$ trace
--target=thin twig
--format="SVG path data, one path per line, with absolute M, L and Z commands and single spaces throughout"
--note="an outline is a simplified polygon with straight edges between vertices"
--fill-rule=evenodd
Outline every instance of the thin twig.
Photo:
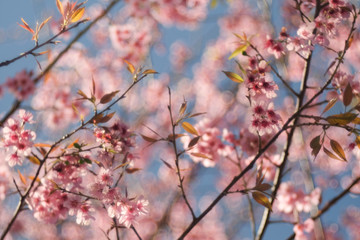
M 339 55 L 337 59 L 337 63 L 335 66 L 334 71 L 329 78 L 325 83 L 321 89 L 315 94 L 296 112 L 291 116 L 289 118 L 284 124 L 282 128 L 276 133 L 262 149 L 259 153 L 255 155 L 253 159 L 245 169 L 239 174 L 233 178 L 233 179 L 225 188 L 214 200 L 197 218 L 198 219 L 193 220 L 180 236 L 178 239 L 180 240 L 185 238 L 190 231 L 195 227 L 197 223 L 201 221 L 217 204 L 226 194 L 245 174 L 252 169 L 256 162 L 262 155 L 278 138 L 287 128 L 294 119 L 298 117 L 299 114 L 311 104 L 312 104 L 314 100 L 318 98 L 325 90 L 329 86 L 340 66 L 342 62 L 347 51 L 347 47 L 346 46 L 342 52 Z M 354 26 L 356 19 L 355 15 L 352 25 L 351 33 L 355 30 Z M 346 42 L 349 42 L 350 34 Z
M 173 146 L 175 157 L 176 172 L 179 180 L 179 187 L 180 189 L 185 202 L 191 213 L 193 219 L 196 219 L 196 216 L 187 198 L 183 185 L 184 177 L 181 176 L 181 171 L 179 165 L 179 156 L 176 143 L 176 137 L 172 138 L 174 139 L 171 139 L 171 142 Z M 171 92 L 170 88 L 168 88 L 169 94 L 169 102 L 168 109 L 169 111 L 172 128 L 172 135 L 174 136 L 176 136 L 176 126 L 174 122 L 171 105 L 172 105 L 171 98 Z
M 121 1 L 122 0 L 113 0 L 102 13 L 81 31 L 77 34 L 71 42 L 60 52 L 44 70 L 33 80 L 35 84 L 39 82 L 45 74 L 49 72 L 55 65 L 66 52 L 93 26 L 109 12 L 117 3 Z M 10 117 L 12 116 L 17 109 L 21 106 L 22 102 L 23 101 L 17 100 L 15 100 L 12 105 L 11 109 L 3 116 L 0 122 L 0 126 L 3 126 L 4 122 Z
M 17 207 L 12 218 L 1 235 L 0 240 L 3 240 L 6 236 L 21 211 L 26 199 L 29 195 L 39 175 L 42 168 L 49 156 L 49 155 L 55 147 L 56 147 L 65 140 L 69 138 L 76 133 L 81 130 L 87 125 L 93 123 L 93 119 L 109 110 L 112 106 L 124 98 L 125 96 L 139 81 L 134 81 L 123 94 L 110 104 L 107 107 L 84 123 L 83 123 L 77 128 L 71 132 L 67 134 L 53 144 L 51 146 L 48 151 L 40 162 L 40 163 L 33 179 L 24 194 L 21 196 Z

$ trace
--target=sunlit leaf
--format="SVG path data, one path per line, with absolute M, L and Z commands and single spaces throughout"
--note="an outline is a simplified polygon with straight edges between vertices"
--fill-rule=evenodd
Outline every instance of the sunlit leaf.
M 19 170 L 17 170 L 19 177 L 21 181 L 24 185 L 27 185 L 27 182 L 25 177 L 21 174 Z
M 360 118 L 358 117 L 357 117 L 351 122 L 355 124 L 360 124 Z
M 360 150 L 360 136 L 357 136 L 355 140 L 355 142 Z
M 182 122 L 182 124 L 181 124 L 184 130 L 189 133 L 195 135 L 199 135 L 197 131 L 190 123 L 186 122 Z
M 64 11 L 63 6 L 60 0 L 56 0 L 56 4 L 59 11 L 62 16 L 64 16 Z
M 33 176 L 28 176 L 29 179 L 34 180 L 35 177 Z M 35 181 L 38 182 L 40 182 L 40 179 L 37 177 Z
M 101 105 L 102 104 L 105 104 L 111 101 L 116 95 L 119 91 L 115 91 L 104 95 L 100 100 Z
M 217 5 L 217 0 L 211 0 L 210 6 L 211 8 L 215 8 Z
M 88 99 L 87 95 L 81 90 L 79 90 L 78 89 L 77 94 L 81 96 L 85 99 Z
M 267 208 L 271 211 L 272 211 L 272 207 L 270 202 L 267 197 L 263 193 L 259 192 L 252 192 L 252 196 L 255 201 Z
M 75 140 L 70 144 L 66 147 L 68 149 L 73 148 L 75 144 L 78 144 L 79 138 L 78 138 Z
M 37 165 L 40 165 L 40 161 L 37 157 L 33 156 L 27 156 L 27 159 L 31 162 Z
M 152 69 L 148 69 L 143 72 L 144 75 L 151 74 L 155 74 L 159 73 Z
M 33 34 L 35 33 L 33 29 L 30 28 L 26 21 L 22 18 L 21 17 L 21 21 L 22 21 L 24 25 L 18 24 L 18 25 L 28 31 Z
M 191 155 L 197 157 L 201 158 L 208 159 L 212 160 L 210 157 L 202 153 L 190 153 Z
M 37 143 L 32 146 L 36 147 L 51 147 L 52 145 L 44 143 Z
M 327 149 L 326 147 L 323 147 L 324 153 L 330 157 L 331 158 L 338 160 L 343 161 L 342 159 L 338 157 Z
M 332 98 L 334 99 L 329 100 L 328 104 L 327 104 L 322 113 L 322 114 L 326 112 L 332 108 L 336 103 L 337 102 L 337 98 Z
M 243 44 L 245 45 L 241 45 L 235 50 L 234 51 L 229 57 L 228 60 L 230 60 L 238 55 L 243 52 L 246 51 L 246 50 L 248 46 L 247 44 Z
M 70 21 L 73 23 L 78 21 L 83 17 L 85 10 L 84 6 L 83 8 L 80 8 L 75 11 L 72 15 Z
M 336 141 L 332 139 L 331 138 L 330 143 L 332 149 L 342 160 L 347 161 L 344 150 L 343 149 L 340 144 Z
M 120 165 L 113 169 L 115 170 L 126 166 L 130 164 L 130 162 L 126 162 Z
M 39 32 L 43 27 L 52 17 L 51 15 L 50 17 L 49 17 L 41 23 L 38 29 Z
M 135 66 L 134 68 L 133 63 L 132 65 L 129 61 L 125 60 L 123 61 L 127 64 L 127 68 L 130 73 L 133 74 L 135 73 Z
M 223 71 L 227 77 L 231 80 L 235 82 L 240 83 L 244 82 L 244 81 L 238 74 L 228 71 Z
M 326 120 L 328 122 L 331 124 L 335 125 L 337 124 L 341 125 L 345 125 L 352 122 L 357 116 L 357 114 L 351 113 L 346 113 L 342 114 L 338 114 L 327 117 Z

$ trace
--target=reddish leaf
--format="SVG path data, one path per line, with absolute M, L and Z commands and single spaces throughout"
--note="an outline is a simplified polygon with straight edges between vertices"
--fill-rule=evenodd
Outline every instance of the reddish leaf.
M 56 4 L 59 11 L 62 16 L 64 16 L 64 11 L 63 6 L 60 0 L 56 0 Z
M 352 89 L 351 85 L 348 83 L 343 93 L 343 102 L 345 106 L 351 105 L 350 104 L 352 101 L 353 96 Z
M 140 134 L 143 139 L 148 142 L 152 142 L 153 143 L 158 141 L 158 140 L 144 135 Z
M 316 157 L 318 154 L 321 148 L 320 140 L 320 136 L 321 135 L 317 136 L 311 140 L 310 145 L 310 146 L 312 149 L 312 150 L 311 154 Z
M 190 148 L 196 145 L 198 142 L 200 138 L 200 136 L 198 136 L 194 138 L 189 142 L 188 147 L 189 148 Z
M 19 26 L 20 26 L 26 30 L 33 34 L 35 33 L 33 29 L 30 28 L 26 21 L 22 18 L 21 17 L 21 21 L 22 21 L 24 25 L 19 24 Z
M 272 186 L 270 184 L 266 183 L 261 183 L 263 184 L 260 184 L 254 187 L 253 189 L 256 190 L 261 191 L 265 191 L 269 190 Z
M 101 104 L 105 104 L 111 101 L 116 95 L 119 91 L 115 91 L 104 95 L 101 99 L 100 102 Z
M 127 168 L 126 171 L 127 173 L 132 174 L 143 169 L 138 168 Z

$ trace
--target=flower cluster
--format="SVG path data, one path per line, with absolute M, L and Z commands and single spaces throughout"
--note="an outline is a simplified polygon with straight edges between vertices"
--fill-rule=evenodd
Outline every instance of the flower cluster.
M 129 130 L 128 126 L 119 120 L 116 120 L 110 127 L 102 128 L 95 128 L 94 132 L 96 139 L 96 141 L 102 143 L 103 151 L 107 151 L 111 150 L 113 152 L 120 154 L 124 154 L 128 152 L 130 148 L 135 146 L 134 134 Z
M 20 110 L 17 119 L 9 118 L 5 124 L 5 126 L 3 129 L 3 138 L 2 147 L 4 147 L 7 153 L 7 154 L 5 159 L 12 168 L 15 165 L 22 165 L 25 156 L 29 156 L 31 152 L 31 148 L 36 137 L 35 132 L 25 129 L 25 124 L 28 123 L 30 124 L 33 123 L 33 115 L 29 112 L 24 111 L 26 110 Z
M 221 131 L 217 128 L 212 126 L 210 119 L 204 119 L 194 126 L 198 131 L 201 138 L 195 146 L 191 150 L 187 151 L 195 162 L 200 162 L 206 167 L 213 167 L 220 159 L 220 157 L 224 155 L 224 151 L 226 151 L 226 146 L 222 143 L 221 138 Z M 190 139 L 183 138 L 183 142 L 185 149 L 189 145 Z M 200 153 L 206 156 L 207 158 L 196 156 L 197 153 Z
M 279 211 L 287 214 L 291 214 L 295 211 L 300 212 L 310 212 L 311 206 L 320 204 L 321 195 L 321 191 L 318 187 L 309 194 L 305 194 L 302 190 L 295 189 L 295 188 L 290 182 L 286 182 L 281 184 L 279 188 L 277 197 L 275 201 L 275 208 Z
M 310 52 L 313 48 L 313 44 L 318 44 L 324 46 L 328 46 L 330 43 L 329 39 L 334 39 L 338 34 L 337 27 L 342 21 L 347 19 L 350 17 L 351 7 L 346 1 L 329 1 L 329 5 L 323 8 L 318 16 L 316 17 L 314 21 L 301 24 L 297 31 L 297 37 L 292 37 L 286 32 L 286 28 L 282 28 L 278 39 L 274 39 L 267 35 L 265 46 L 270 54 L 274 55 L 277 60 L 280 57 L 286 54 L 285 50 L 298 52 L 302 57 L 307 57 Z M 310 9 L 314 7 L 314 4 L 307 5 Z
M 5 85 L 9 90 L 12 94 L 13 93 L 16 99 L 21 101 L 27 99 L 30 95 L 34 93 L 35 89 L 35 85 L 32 79 L 33 73 L 32 71 L 26 72 L 28 71 L 24 70 L 20 72 L 19 72 L 12 78 L 8 78 L 5 84 Z
M 295 234 L 295 240 L 306 240 L 310 238 L 305 234 L 313 232 L 314 228 L 314 221 L 310 218 L 303 223 L 299 223 L 295 225 L 294 226 L 293 230 Z
M 266 133 L 270 133 L 278 129 L 279 125 L 280 117 L 273 109 L 273 103 L 268 100 L 277 96 L 274 90 L 278 90 L 278 87 L 275 82 L 267 77 L 266 73 L 269 69 L 268 68 L 268 64 L 263 60 L 259 61 L 256 57 L 251 57 L 249 60 L 249 65 L 247 69 L 247 87 L 254 103 L 252 108 L 253 112 L 252 124 L 250 130 L 254 133 L 259 132 L 257 133 L 261 136 Z

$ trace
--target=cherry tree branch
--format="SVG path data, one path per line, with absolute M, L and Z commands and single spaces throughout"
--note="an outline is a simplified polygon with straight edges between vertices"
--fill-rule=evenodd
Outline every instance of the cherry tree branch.
M 173 146 L 175 157 L 176 172 L 179 180 L 179 187 L 181 191 L 182 195 L 183 198 L 188 208 L 191 213 L 193 220 L 196 219 L 196 216 L 187 198 L 183 185 L 184 177 L 181 176 L 181 170 L 179 166 L 179 156 L 180 156 L 177 150 L 176 139 L 176 125 L 174 122 L 171 105 L 171 92 L 170 88 L 168 88 L 169 94 L 169 102 L 168 109 L 169 111 L 172 128 L 172 133 L 173 139 L 170 140 Z
M 349 186 L 336 196 L 325 204 L 325 206 L 320 210 L 319 210 L 315 216 L 311 217 L 314 220 L 318 219 L 340 200 L 349 193 L 352 187 L 353 187 L 360 182 L 360 177 L 355 178 L 353 181 Z M 295 238 L 295 234 L 294 234 L 288 238 L 286 239 L 293 239 Z
M 80 21 L 69 27 L 61 30 L 61 31 L 46 41 L 40 44 L 37 44 L 36 46 L 29 50 L 12 59 L 1 62 L 0 63 L 0 67 L 3 67 L 8 65 L 26 56 L 30 55 L 37 56 L 37 52 L 36 54 L 35 51 L 46 45 L 52 44 L 56 44 L 57 43 L 53 41 L 61 35 L 79 26 L 79 25 L 88 21 L 87 19 Z
M 348 49 L 348 43 L 350 38 L 352 34 L 355 30 L 354 26 L 356 21 L 357 16 L 355 13 L 350 33 L 346 41 L 345 42 L 345 46 L 343 51 L 339 53 L 335 67 L 333 72 L 323 86 L 319 90 L 319 91 L 315 94 L 286 121 L 283 126 L 269 141 L 256 155 L 246 168 L 239 174 L 233 178 L 233 179 L 227 186 L 201 214 L 194 220 L 193 220 L 180 236 L 178 239 L 184 239 L 187 234 L 196 226 L 196 224 L 202 220 L 217 204 L 227 193 L 246 173 L 252 169 L 256 162 L 262 155 L 277 139 L 288 127 L 292 121 L 299 117 L 298 115 L 317 99 L 326 89 L 330 84 L 343 61 L 345 55 Z
M 35 80 L 33 80 L 35 84 L 39 82 L 43 77 L 47 73 L 51 70 L 60 59 L 77 41 L 86 33 L 101 19 L 119 2 L 122 0 L 112 0 L 110 3 L 103 12 L 92 21 L 82 30 L 77 34 L 74 38 L 47 66 L 38 76 L 33 79 Z M 0 122 L 0 126 L 3 126 L 4 122 L 15 113 L 15 111 L 19 109 L 23 101 L 19 100 L 15 100 L 12 105 L 11 109 L 3 116 Z
M 61 138 L 52 144 L 48 151 L 40 161 L 40 163 L 32 181 L 26 190 L 20 197 L 18 204 L 13 216 L 1 235 L 0 240 L 4 239 L 14 223 L 22 209 L 25 203 L 26 199 L 29 195 L 35 184 L 36 180 L 39 176 L 41 170 L 53 149 L 57 147 L 59 144 L 68 139 L 73 135 L 84 128 L 87 125 L 93 123 L 93 120 L 98 116 L 105 113 L 106 111 L 110 110 L 112 106 L 124 98 L 125 98 L 126 95 L 140 80 L 136 81 L 133 81 L 133 82 L 124 93 L 110 104 L 104 109 L 101 111 L 97 113 L 87 121 L 83 123 L 77 128 L 71 132 L 65 135 Z
M 290 129 L 290 133 L 288 135 L 287 141 L 285 146 L 283 152 L 281 159 L 281 163 L 275 174 L 272 196 L 273 196 L 270 201 L 271 205 L 273 204 L 276 195 L 282 181 L 283 172 L 285 168 L 287 161 L 292 141 L 296 127 Z M 311 62 L 313 51 L 311 51 L 305 62 L 305 66 L 304 70 L 301 84 L 300 93 L 298 96 L 296 110 L 299 114 L 294 119 L 293 125 L 297 125 L 298 120 L 302 116 L 299 111 L 305 107 L 309 102 L 303 106 L 304 99 L 307 88 L 307 83 L 311 66 Z M 263 238 L 266 228 L 267 228 L 271 213 L 267 207 L 264 211 L 263 217 L 260 225 L 256 239 L 259 240 Z M 356 19 L 356 12 L 355 14 L 353 23 L 346 42 L 345 43 L 344 50 L 341 57 L 338 61 L 337 67 L 334 71 L 330 79 L 326 83 L 326 84 L 320 91 L 325 89 L 330 83 L 332 78 L 337 71 L 339 67 L 346 52 L 347 48 L 347 42 L 351 37 L 353 32 Z M 315 12 L 314 19 L 317 17 L 321 10 L 320 1 L 317 0 Z M 315 28 L 314 33 L 317 32 Z

